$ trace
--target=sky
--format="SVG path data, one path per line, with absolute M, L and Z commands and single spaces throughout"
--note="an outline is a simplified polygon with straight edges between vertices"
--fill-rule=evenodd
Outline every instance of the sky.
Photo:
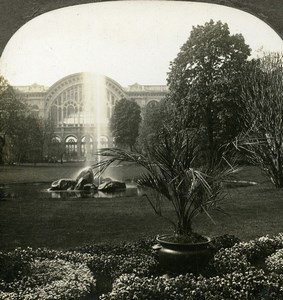
M 6 46 L 0 60 L 0 74 L 6 78 L 11 85 L 27 85 L 35 83 L 50 86 L 63 77 L 76 72 L 93 72 L 110 77 L 125 87 L 136 82 L 143 84 L 166 84 L 167 73 L 169 69 L 169 63 L 175 58 L 181 47 L 189 37 L 192 26 L 202 25 L 212 19 L 216 21 L 220 20 L 227 23 L 232 34 L 241 33 L 244 37 L 246 42 L 252 49 L 253 56 L 261 55 L 265 52 L 276 51 L 283 51 L 283 41 L 272 28 L 259 19 L 243 11 L 218 5 L 201 3 L 166 1 L 113 1 L 80 5 L 60 9 L 43 14 L 27 23 L 15 33 Z

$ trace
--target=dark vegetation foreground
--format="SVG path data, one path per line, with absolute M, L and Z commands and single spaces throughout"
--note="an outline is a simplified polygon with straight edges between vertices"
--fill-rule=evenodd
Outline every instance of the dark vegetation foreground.
M 93 243 L 131 241 L 150 236 L 154 236 L 172 231 L 169 225 L 166 221 L 155 216 L 150 206 L 144 197 L 98 198 L 48 199 L 34 195 L 32 191 L 28 191 L 28 198 L 19 195 L 15 198 L 1 199 L 0 204 L 0 250 L 11 250 L 18 246 L 45 247 L 56 249 L 67 249 Z M 268 234 L 273 235 L 282 231 L 283 225 L 282 213 L 283 209 L 283 191 L 274 188 L 258 169 L 253 167 L 244 167 L 242 171 L 236 176 L 238 180 L 256 181 L 258 185 L 233 187 L 227 188 L 227 196 L 222 205 L 227 215 L 218 212 L 213 214 L 215 225 L 207 218 L 201 218 L 197 219 L 195 230 L 210 237 L 226 234 L 232 234 L 243 240 L 248 240 Z M 77 164 L 26 166 L 20 166 L 2 167 L 0 174 L 0 182 L 7 184 L 14 182 L 46 182 L 45 188 L 49 187 L 51 181 L 64 177 L 75 177 L 81 166 Z M 119 167 L 112 170 L 113 176 L 122 180 L 131 180 L 138 171 L 132 167 Z M 13 184 L 10 184 L 10 190 L 13 190 Z M 167 212 L 170 216 L 170 207 Z

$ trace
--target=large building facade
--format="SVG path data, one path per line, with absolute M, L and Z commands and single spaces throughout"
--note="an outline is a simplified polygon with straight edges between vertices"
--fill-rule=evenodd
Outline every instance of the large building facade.
M 167 94 L 167 86 L 161 85 L 144 85 L 134 84 L 125 88 L 111 78 L 91 73 L 77 73 L 65 77 L 57 81 L 49 88 L 35 84 L 28 86 L 17 86 L 16 89 L 24 100 L 30 106 L 33 115 L 52 120 L 55 125 L 55 133 L 54 140 L 66 160 L 91 159 L 98 148 L 113 147 L 113 139 L 109 130 L 109 120 L 112 114 L 115 104 L 122 98 L 133 99 L 141 107 L 142 113 L 146 107 L 155 105 Z

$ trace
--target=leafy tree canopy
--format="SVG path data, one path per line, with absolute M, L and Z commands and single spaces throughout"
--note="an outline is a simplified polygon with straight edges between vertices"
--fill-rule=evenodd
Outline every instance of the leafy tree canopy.
M 210 91 L 212 87 L 217 87 L 221 92 L 221 87 L 225 88 L 224 84 L 238 75 L 250 54 L 250 48 L 245 43 L 243 36 L 240 34 L 231 35 L 227 23 L 223 24 L 221 21 L 215 22 L 212 20 L 204 25 L 199 25 L 193 28 L 189 37 L 185 44 L 181 47 L 180 51 L 174 61 L 170 63 L 170 71 L 168 75 L 168 82 L 170 91 L 175 93 L 184 98 L 190 90 L 192 86 L 200 85 L 204 88 L 203 95 Z
M 14 90 L 2 76 L 0 76 L 0 111 L 1 115 L 0 120 L 0 128 L 1 136 L 3 137 L 9 132 L 13 132 L 14 129 L 16 124 L 15 124 L 18 117 L 21 114 L 26 111 L 26 106 L 17 96 Z
M 114 110 L 110 120 L 110 128 L 112 135 L 115 140 L 115 144 L 120 147 L 128 147 L 132 150 L 135 145 L 139 132 L 139 127 L 141 120 L 141 111 L 139 105 L 135 101 L 127 99 L 122 99 L 118 101 L 114 107 Z
M 283 188 L 283 55 L 278 53 L 271 53 L 262 58 L 258 63 L 253 65 L 242 79 L 242 90 L 241 95 L 244 106 L 243 120 L 244 130 L 236 139 L 236 147 L 241 150 L 252 163 L 259 166 L 268 176 L 277 188 Z
M 168 74 L 169 98 L 179 109 L 179 113 L 187 115 L 186 126 L 199 129 L 204 135 L 209 159 L 217 149 L 240 131 L 241 121 L 239 117 L 241 108 L 239 98 L 240 84 L 239 80 L 247 62 L 250 52 L 249 46 L 245 44 L 244 37 L 240 34 L 231 35 L 227 24 L 219 21 L 215 23 L 212 19 L 211 21 L 193 28 L 188 39 L 182 47 L 176 58 L 170 64 L 170 71 Z
M 3 152 L 6 142 L 8 136 L 13 136 L 18 128 L 18 122 L 22 115 L 24 115 L 26 111 L 26 105 L 22 102 L 20 100 L 13 89 L 4 78 L 0 75 L 0 163 L 4 162 Z
M 38 117 L 32 116 L 30 113 L 29 106 L 21 100 L 19 96 L 3 77 L 0 76 L 0 163 L 9 162 L 19 162 L 24 160 L 37 161 L 42 160 L 44 151 L 48 143 L 50 143 L 54 134 L 54 124 L 49 120 L 44 120 Z
M 140 128 L 139 136 L 138 140 L 140 149 L 141 149 L 145 152 L 150 152 L 155 146 L 161 142 L 162 137 L 162 129 L 164 124 L 168 123 L 169 114 L 167 102 L 164 98 L 160 102 L 153 106 L 147 106 L 144 112 L 143 117 Z

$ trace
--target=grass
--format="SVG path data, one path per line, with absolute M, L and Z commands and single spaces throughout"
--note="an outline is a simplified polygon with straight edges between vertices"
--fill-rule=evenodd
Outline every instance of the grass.
M 169 232 L 171 228 L 167 222 L 155 216 L 145 198 L 141 197 L 65 199 L 47 199 L 27 190 L 28 195 L 26 199 L 19 197 L 0 202 L 0 250 L 6 250 L 13 249 L 18 246 L 45 247 L 56 249 L 65 249 L 94 243 L 128 241 L 135 240 L 147 236 L 154 236 L 158 234 Z M 254 186 L 231 188 L 227 190 L 227 197 L 222 205 L 227 214 L 213 213 L 215 225 L 205 216 L 197 218 L 194 230 L 209 236 L 215 236 L 225 234 L 232 234 L 246 241 L 267 234 L 273 235 L 282 231 L 283 225 L 282 213 L 283 209 L 283 191 L 275 189 L 256 167 L 246 167 L 236 176 L 242 180 L 256 181 L 260 184 Z M 0 182 L 6 184 L 16 182 L 46 182 L 47 188 L 51 181 L 64 177 L 75 177 L 81 166 L 80 164 L 64 164 L 62 165 L 17 166 L 3 168 L 0 172 Z M 117 179 L 129 180 L 138 173 L 138 169 L 129 167 L 123 168 L 115 168 L 111 171 Z M 168 208 L 169 215 L 173 212 Z

